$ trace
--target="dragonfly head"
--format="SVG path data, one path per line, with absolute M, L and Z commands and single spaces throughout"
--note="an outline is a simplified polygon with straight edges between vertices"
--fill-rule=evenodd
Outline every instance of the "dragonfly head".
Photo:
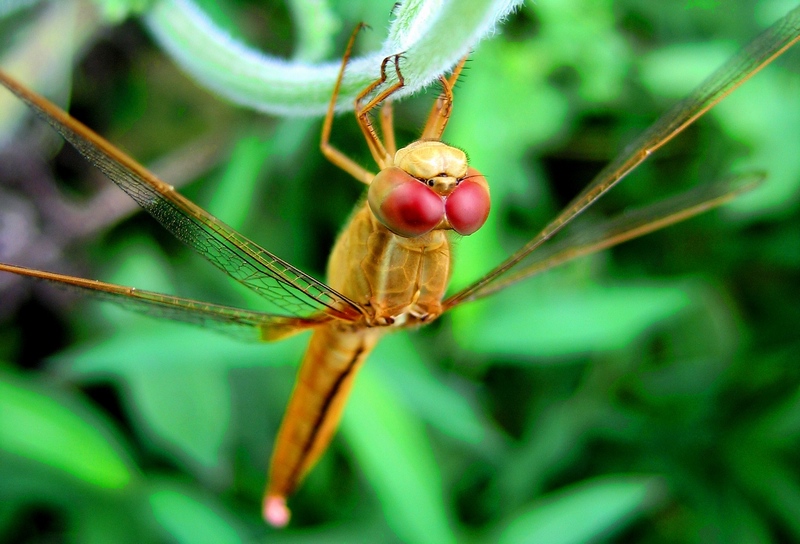
M 472 234 L 484 224 L 489 213 L 490 201 L 488 185 L 484 177 L 476 170 L 468 166 L 466 154 L 461 150 L 438 141 L 419 140 L 397 151 L 394 158 L 394 164 L 378 173 L 371 183 L 368 193 L 368 201 L 372 211 L 380 222 L 395 234 L 406 237 L 420 236 L 435 229 L 451 229 L 463 235 Z

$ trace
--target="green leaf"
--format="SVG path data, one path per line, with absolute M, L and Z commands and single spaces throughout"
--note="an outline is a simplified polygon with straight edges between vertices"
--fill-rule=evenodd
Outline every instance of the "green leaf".
M 161 484 L 150 494 L 150 503 L 155 517 L 162 527 L 167 531 L 174 541 L 183 544 L 232 544 L 244 541 L 228 519 L 212 506 L 186 493 L 175 486 Z
M 264 344 L 249 344 L 203 329 L 189 325 L 160 321 L 147 317 L 135 315 L 113 307 L 129 326 L 96 343 L 76 345 L 53 358 L 70 374 L 88 376 L 109 373 L 123 377 L 128 373 L 152 368 L 179 367 L 197 367 L 238 368 L 296 364 L 307 342 L 307 334 L 302 334 L 276 343 Z
M 551 494 L 516 517 L 503 531 L 499 540 L 501 544 L 545 543 L 552 544 L 576 544 L 595 540 L 608 535 L 612 531 L 633 520 L 638 515 L 652 508 L 664 494 L 660 481 L 652 477 L 644 476 L 616 475 L 596 478 Z
M 401 540 L 408 543 L 456 542 L 448 522 L 442 491 L 442 484 L 436 461 L 422 426 L 398 401 L 389 388 L 366 366 L 359 376 L 343 418 L 342 430 L 361 468 L 378 496 L 388 523 Z
M 204 469 L 213 469 L 219 465 L 219 457 L 230 422 L 231 406 L 231 394 L 225 370 L 206 367 L 185 367 L 151 368 L 137 372 L 126 373 L 126 381 L 131 393 L 131 410 L 138 418 L 146 430 L 169 451 L 181 460 L 200 465 Z
M 800 489 L 796 467 L 790 462 L 788 463 L 765 448 L 759 447 L 760 443 L 745 436 L 745 439 L 735 442 L 726 455 L 726 460 L 741 487 L 751 495 L 761 508 L 767 508 L 774 517 L 781 520 L 783 529 L 791 540 L 797 541 L 800 537 L 800 519 L 797 514 L 800 510 Z
M 404 404 L 407 408 L 445 434 L 467 443 L 478 444 L 484 439 L 484 429 L 481 421 L 467 401 L 453 389 L 445 385 L 425 366 L 407 334 L 394 334 L 381 340 L 370 359 L 374 371 Z
M 255 135 L 246 136 L 238 140 L 206 210 L 218 217 L 224 218 L 226 224 L 238 230 L 242 228 L 248 215 L 253 212 L 252 207 L 256 192 L 264 183 L 265 178 L 276 171 L 281 166 L 292 160 L 303 160 L 298 157 L 312 127 L 311 122 L 294 119 L 280 121 L 268 140 Z
M 640 57 L 637 62 L 641 75 L 642 82 L 656 95 L 679 99 L 687 95 L 698 85 L 714 70 L 720 66 L 735 53 L 736 49 L 728 44 L 711 42 L 702 44 L 678 44 L 662 48 Z M 681 73 L 681 78 L 675 75 Z
M 63 402 L 36 390 L 24 382 L 4 376 L 0 381 L 0 450 L 35 461 L 64 472 L 93 486 L 108 489 L 121 489 L 130 485 L 133 475 L 128 461 L 122 457 L 104 424 L 83 414 L 85 407 Z
M 692 303 L 686 290 L 677 285 L 665 285 L 565 286 L 542 289 L 532 288 L 531 283 L 491 298 L 478 319 L 455 319 L 458 343 L 465 349 L 480 353 L 511 354 L 550 357 L 560 355 L 619 349 L 656 324 L 675 315 Z

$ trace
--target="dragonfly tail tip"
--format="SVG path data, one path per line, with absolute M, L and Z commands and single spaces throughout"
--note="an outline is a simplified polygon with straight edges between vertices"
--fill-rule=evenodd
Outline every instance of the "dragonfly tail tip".
M 285 497 L 277 495 L 269 495 L 264 499 L 263 512 L 263 517 L 267 523 L 276 528 L 281 528 L 286 526 L 289 522 L 291 515 L 291 511 L 287 508 Z

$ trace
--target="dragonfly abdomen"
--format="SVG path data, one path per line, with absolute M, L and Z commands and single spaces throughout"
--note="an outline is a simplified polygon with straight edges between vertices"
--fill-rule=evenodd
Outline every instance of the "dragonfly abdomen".
M 291 494 L 326 449 L 337 427 L 356 374 L 374 347 L 380 335 L 378 329 L 362 329 L 355 331 L 331 323 L 315 330 L 299 370 L 295 386 L 275 444 L 271 462 L 269 480 L 264 506 L 264 516 L 273 525 L 285 525 L 289 520 L 289 513 L 285 506 L 285 497 Z

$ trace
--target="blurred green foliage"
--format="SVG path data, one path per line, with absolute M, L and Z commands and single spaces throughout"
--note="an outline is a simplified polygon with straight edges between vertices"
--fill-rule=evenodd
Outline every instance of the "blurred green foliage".
M 204 330 L 148 319 L 41 286 L 0 276 L 0 536 L 10 542 L 692 542 L 780 542 L 800 540 L 800 341 L 800 129 L 800 51 L 790 51 L 648 161 L 593 209 L 583 222 L 742 170 L 763 169 L 771 175 L 764 187 L 727 207 L 598 255 L 577 261 L 478 303 L 464 306 L 427 328 L 389 337 L 379 346 L 358 381 L 339 436 L 292 502 L 294 520 L 283 533 L 265 527 L 258 512 L 269 454 L 306 336 L 270 345 L 244 345 Z M 455 286 L 474 280 L 527 240 L 618 151 L 743 44 L 795 5 L 781 0 L 691 0 L 659 3 L 645 0 L 540 0 L 526 5 L 477 48 L 460 83 L 446 140 L 465 149 L 491 182 L 494 206 L 489 225 L 477 235 L 457 242 Z M 362 189 L 318 153 L 319 120 L 269 118 L 224 102 L 188 79 L 155 47 L 137 21 L 89 25 L 82 11 L 77 45 L 52 51 L 62 70 L 47 94 L 61 100 L 69 94 L 72 113 L 147 164 L 190 182 L 180 191 L 288 261 L 322 278 L 328 251 Z M 102 179 L 37 121 L 5 135 L 0 162 L 0 257 L 5 261 L 251 308 L 262 305 L 162 232 L 149 217 L 128 214 L 126 197 Z M 218 1 L 224 23 L 274 54 L 293 52 L 292 11 L 280 2 Z M 2 24 L 7 52 L 37 33 L 52 4 L 12 10 Z M 392 3 L 330 1 L 345 30 L 364 19 L 381 38 Z M 397 105 L 399 141 L 413 140 L 435 95 L 436 89 Z M 354 121 L 345 114 L 334 125 L 334 143 L 366 165 L 369 155 Z

